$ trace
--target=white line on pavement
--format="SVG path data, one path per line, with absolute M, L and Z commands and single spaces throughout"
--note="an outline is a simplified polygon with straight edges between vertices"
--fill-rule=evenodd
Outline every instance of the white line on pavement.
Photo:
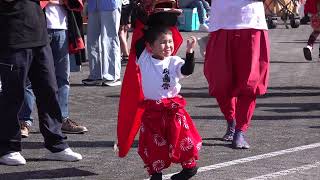
M 217 164 L 201 167 L 198 170 L 198 172 L 203 172 L 221 168 L 230 166 L 240 164 L 257 160 L 269 158 L 277 156 L 295 152 L 320 147 L 320 143 L 315 143 L 313 144 L 312 144 L 301 146 L 283 150 L 273 152 L 265 154 L 258 155 L 240 159 L 235 160 Z M 171 176 L 176 173 L 172 173 L 163 176 L 163 179 L 170 179 Z M 144 179 L 147 180 L 149 179 Z
M 317 162 L 313 164 L 309 164 L 302 166 L 294 168 L 281 171 L 260 176 L 248 179 L 246 180 L 264 180 L 278 177 L 283 176 L 290 174 L 291 174 L 301 171 L 307 170 L 318 167 L 319 165 L 320 167 L 320 162 Z

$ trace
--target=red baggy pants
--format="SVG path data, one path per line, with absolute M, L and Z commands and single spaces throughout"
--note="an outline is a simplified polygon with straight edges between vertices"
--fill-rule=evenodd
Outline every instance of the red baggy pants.
M 163 99 L 160 101 L 148 100 L 144 101 L 143 106 L 145 107 L 145 111 L 142 117 L 142 123 L 140 128 L 140 132 L 138 152 L 145 164 L 150 175 L 156 172 L 160 172 L 164 169 L 170 166 L 171 162 L 176 163 L 181 163 L 183 168 L 191 168 L 196 166 L 196 161 L 198 158 L 198 152 L 201 148 L 202 142 L 201 138 L 192 120 L 184 108 L 186 104 L 185 100 L 181 96 L 168 99 Z
M 211 33 L 209 41 L 207 45 L 204 67 L 204 73 L 209 85 L 209 91 L 210 95 L 215 96 L 222 112 L 227 120 L 230 121 L 236 119 L 236 129 L 246 131 L 252 117 L 255 107 L 257 95 L 261 95 L 266 93 L 269 75 L 269 45 L 268 34 L 266 30 L 246 29 L 240 29 L 238 30 L 219 30 Z

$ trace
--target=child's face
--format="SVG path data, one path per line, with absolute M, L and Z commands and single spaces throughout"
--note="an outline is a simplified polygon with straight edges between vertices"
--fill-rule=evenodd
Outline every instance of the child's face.
M 150 47 L 151 47 L 151 50 L 154 57 L 158 59 L 163 59 L 166 57 L 170 57 L 173 52 L 174 48 L 173 37 L 172 39 L 172 34 L 167 33 L 165 34 L 162 33 Z

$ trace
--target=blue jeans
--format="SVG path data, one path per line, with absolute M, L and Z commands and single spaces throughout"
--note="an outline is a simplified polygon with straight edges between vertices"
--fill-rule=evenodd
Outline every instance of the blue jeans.
M 26 123 L 30 126 L 31 126 L 33 122 L 33 117 L 32 119 L 31 114 L 33 110 L 35 100 L 35 96 L 32 90 L 31 83 L 29 79 L 27 77 L 26 84 L 24 92 L 24 99 L 23 104 L 20 111 L 19 112 L 18 116 L 20 121 L 24 121 Z
M 55 71 L 56 78 L 58 87 L 58 100 L 62 115 L 63 119 L 68 118 L 69 116 L 69 109 L 68 105 L 70 86 L 70 80 L 69 82 L 70 74 L 70 59 L 69 59 L 67 30 L 48 29 L 48 33 L 53 56 Z M 25 97 L 24 103 L 18 115 L 20 120 L 25 121 L 31 125 L 33 120 L 31 115 L 33 108 L 35 98 L 33 94 L 31 84 L 27 82 L 26 84 L 24 97 Z
M 87 43 L 88 51 L 88 59 L 89 63 L 90 73 L 88 78 L 95 80 L 100 79 L 111 80 L 115 80 L 120 79 L 121 65 L 121 56 L 120 43 L 118 34 L 120 25 L 121 7 L 112 11 L 99 11 L 89 12 L 88 17 Z
M 195 0 L 189 4 L 185 5 L 185 7 L 183 6 L 180 7 L 183 8 L 195 8 L 196 6 L 197 10 L 200 24 L 204 24 L 204 20 L 206 19 L 206 12 L 209 13 L 210 9 L 210 5 L 204 0 Z

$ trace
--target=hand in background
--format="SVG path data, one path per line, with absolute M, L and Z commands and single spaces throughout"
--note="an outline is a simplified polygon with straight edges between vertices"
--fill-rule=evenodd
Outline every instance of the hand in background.
M 189 53 L 193 53 L 193 48 L 194 50 L 197 41 L 195 36 L 190 36 L 187 40 L 187 48 L 186 52 Z

